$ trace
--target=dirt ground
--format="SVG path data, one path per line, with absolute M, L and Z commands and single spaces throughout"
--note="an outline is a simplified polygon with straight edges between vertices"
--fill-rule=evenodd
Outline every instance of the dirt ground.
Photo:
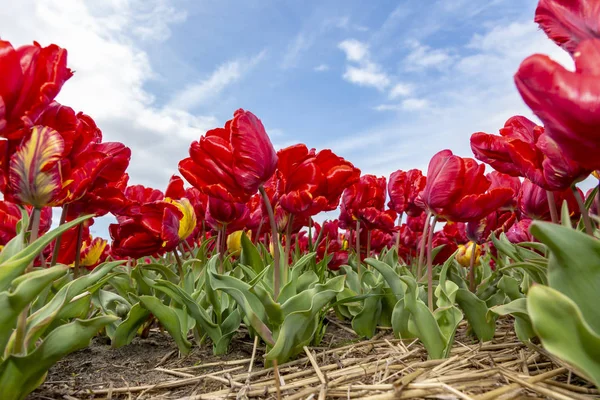
M 201 346 L 194 345 L 189 355 L 180 357 L 176 345 L 167 333 L 153 330 L 147 339 L 136 337 L 130 345 L 116 349 L 111 347 L 108 339 L 104 337 L 94 338 L 88 348 L 75 352 L 59 362 L 50 370 L 45 383 L 38 389 L 28 396 L 27 400 L 42 399 L 61 399 L 66 398 L 84 399 L 95 397 L 85 393 L 89 389 L 93 390 L 148 385 L 152 385 L 165 381 L 173 380 L 175 376 L 155 369 L 160 368 L 171 370 L 201 365 L 216 364 L 202 368 L 202 373 L 221 371 L 226 363 L 251 358 L 254 341 L 242 330 L 232 341 L 229 353 L 223 356 L 213 356 L 211 343 L 206 343 Z M 335 347 L 359 340 L 355 334 L 334 324 L 330 323 L 320 346 Z M 188 396 L 194 393 L 205 393 L 219 388 L 223 384 L 212 380 L 204 380 L 195 385 L 187 386 L 153 398 L 176 398 Z M 256 370 L 263 367 L 262 357 L 264 353 L 264 345 L 258 345 L 254 365 Z M 128 398 L 130 396 L 113 394 L 112 399 Z

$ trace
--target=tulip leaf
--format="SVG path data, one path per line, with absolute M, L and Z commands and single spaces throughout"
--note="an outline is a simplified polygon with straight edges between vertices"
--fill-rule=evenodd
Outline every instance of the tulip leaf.
M 113 316 L 102 316 L 87 320 L 77 320 L 61 326 L 52 331 L 35 350 L 23 356 L 17 355 L 11 355 L 4 360 L 0 362 L 0 397 L 4 400 L 22 400 L 43 382 L 49 368 L 65 356 L 88 345 L 91 338 L 97 334 L 101 328 L 119 319 Z
M 42 236 L 29 245 L 7 259 L 0 263 L 0 291 L 4 291 L 10 287 L 13 280 L 22 274 L 30 263 L 40 254 L 42 250 L 52 242 L 58 235 L 92 217 L 88 215 L 76 219 L 67 223 L 63 224 Z
M 69 267 L 64 265 L 58 265 L 47 269 L 33 272 L 23 275 L 27 279 L 23 279 L 14 285 L 15 289 L 11 292 L 6 291 L 0 292 L 0 322 L 0 348 L 4 349 L 16 325 L 19 314 L 53 281 L 66 273 Z
M 174 283 L 178 283 L 179 279 L 178 275 L 173 272 L 168 266 L 162 264 L 154 263 L 149 264 L 139 264 L 139 268 L 146 270 L 154 271 L 160 275 L 165 279 L 170 281 Z
M 465 314 L 466 318 L 478 339 L 482 341 L 489 341 L 493 339 L 495 331 L 496 316 L 488 313 L 489 309 L 485 302 L 468 290 L 464 289 L 458 289 L 456 296 L 456 302 Z
M 26 246 L 25 240 L 25 236 L 27 229 L 23 228 L 29 226 L 29 216 L 27 212 L 23 207 L 19 207 L 21 214 L 22 218 L 17 224 L 16 236 L 11 239 L 4 247 L 0 253 L 0 266 L 7 260 L 23 250 Z
M 527 310 L 527 298 L 519 298 L 509 303 L 490 308 L 490 312 L 503 316 L 512 315 L 515 319 L 515 331 L 518 339 L 524 342 L 528 341 L 536 336 L 535 332 L 533 328 L 529 314 Z
M 585 320 L 597 334 L 600 334 L 600 308 L 593 299 L 597 297 L 600 286 L 600 241 L 581 232 L 558 225 L 536 221 L 530 227 L 532 234 L 539 240 L 548 246 L 550 253 L 548 268 L 548 285 L 564 294 L 576 303 Z
M 387 264 L 376 259 L 372 258 L 367 258 L 364 262 L 376 269 L 383 277 L 391 289 L 395 296 L 399 299 L 403 298 L 404 296 L 406 285 L 400 280 L 399 276 L 393 268 Z
M 400 299 L 396 304 L 393 309 L 391 321 L 392 323 L 392 327 L 395 337 L 402 339 L 414 338 L 415 336 L 409 329 L 409 322 L 411 315 L 410 311 L 405 307 L 404 299 Z
M 285 316 L 284 321 L 277 335 L 276 340 L 272 348 L 266 355 L 266 360 L 276 360 L 281 363 L 286 361 L 293 356 L 302 350 L 303 346 L 307 345 L 312 341 L 318 326 L 318 316 L 336 295 L 343 290 L 345 280 L 343 276 L 338 276 L 323 284 L 318 284 L 313 287 L 302 292 L 291 298 L 281 306 Z
M 577 304 L 563 293 L 547 286 L 537 285 L 530 289 L 528 296 L 527 308 L 535 331 L 541 340 L 543 345 L 548 351 L 584 372 L 596 385 L 600 387 L 600 337 L 587 322 Z
M 514 300 L 525 297 L 521 292 L 519 288 L 519 282 L 514 278 L 510 277 L 504 274 L 500 279 L 498 283 L 498 288 L 504 292 L 508 297 L 511 301 Z
M 447 341 L 442 332 L 434 315 L 423 301 L 418 297 L 418 288 L 415 280 L 408 277 L 401 277 L 402 281 L 407 285 L 407 290 L 404 299 L 405 306 L 411 314 L 408 329 L 416 335 L 421 341 L 427 350 L 430 358 L 435 359 L 443 358 L 446 352 Z
M 147 321 L 151 313 L 138 302 L 133 305 L 129 311 L 127 318 L 121 323 L 117 327 L 111 340 L 112 346 L 118 348 L 129 344 L 134 338 L 140 326 Z
M 187 329 L 184 333 L 182 331 L 178 315 L 173 309 L 165 305 L 158 299 L 156 297 L 143 295 L 139 297 L 140 301 L 144 308 L 150 311 L 166 329 L 175 341 L 181 353 L 185 355 L 189 353 L 192 344 L 187 340 Z
M 383 293 L 383 282 L 375 287 L 372 287 L 367 295 L 370 295 L 363 301 L 363 306 L 360 312 L 353 317 L 352 322 L 352 327 L 356 334 L 362 337 L 371 338 L 375 335 L 376 328 L 382 311 L 382 301 L 381 296 Z
M 265 264 L 257 249 L 254 245 L 251 240 L 246 234 L 241 234 L 241 242 L 242 250 L 240 256 L 240 263 L 247 266 L 251 267 L 256 273 L 260 273 L 265 267 Z

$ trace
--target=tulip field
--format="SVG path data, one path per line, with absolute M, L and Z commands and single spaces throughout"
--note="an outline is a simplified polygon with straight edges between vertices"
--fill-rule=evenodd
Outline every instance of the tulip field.
M 130 184 L 127 171 L 132 151 L 125 143 L 106 142 L 93 117 L 54 100 L 72 76 L 65 49 L 58 44 L 17 46 L 0 39 L 0 301 L 0 400 L 61 399 L 370 398 L 453 398 L 472 399 L 519 398 L 600 399 L 600 197 L 597 186 L 584 193 L 577 184 L 593 176 L 600 180 L 600 9 L 596 0 L 540 0 L 534 18 L 549 39 L 572 55 L 576 68 L 570 71 L 541 53 L 525 58 L 513 77 L 517 90 L 539 121 L 511 115 L 496 133 L 476 132 L 469 139 L 474 158 L 459 157 L 446 148 L 432 156 L 427 170 L 397 170 L 387 177 L 370 175 L 330 149 L 317 150 L 300 143 L 276 151 L 259 117 L 241 108 L 224 125 L 202 133 L 189 146 L 189 156 L 178 163 L 178 171 L 162 189 Z M 110 240 L 92 236 L 90 228 L 96 218 L 109 214 L 117 218 L 109 227 Z M 52 229 L 52 208 L 61 212 L 60 224 Z M 337 219 L 323 221 L 319 214 L 339 212 Z

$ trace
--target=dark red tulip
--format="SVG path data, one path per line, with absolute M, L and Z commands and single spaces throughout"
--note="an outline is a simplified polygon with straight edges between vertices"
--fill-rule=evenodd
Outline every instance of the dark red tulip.
M 515 76 L 516 85 L 524 101 L 543 122 L 548 136 L 555 142 L 558 149 L 566 157 L 576 161 L 584 168 L 591 170 L 600 169 L 600 130 L 600 59 L 600 38 L 580 42 L 574 55 L 576 71 L 570 71 L 546 56 L 537 54 L 524 60 Z
M 436 248 L 443 245 L 444 246 L 437 254 L 433 260 L 433 264 L 443 264 L 458 248 L 457 243 L 453 240 L 445 235 L 443 230 L 434 233 L 433 238 L 432 244 L 432 248 Z
M 351 163 L 336 155 L 330 150 L 323 150 L 318 153 L 313 149 L 309 150 L 304 144 L 298 144 L 281 150 L 277 153 L 278 157 L 278 168 L 276 174 L 276 185 L 279 196 L 279 202 L 284 210 L 294 215 L 312 216 L 324 211 L 330 211 L 337 208 L 343 190 L 358 180 L 360 175 L 360 170 L 356 169 Z
M 530 232 L 529 228 L 533 220 L 528 218 L 525 218 L 515 223 L 508 231 L 506 235 L 509 241 L 513 243 L 530 242 L 536 241 Z
M 236 231 L 245 228 L 247 222 L 249 217 L 249 209 L 245 203 L 238 203 L 225 201 L 218 198 L 209 196 L 208 201 L 208 205 L 205 217 L 206 223 L 213 229 L 217 231 L 226 227 L 228 232 Z
M 388 191 L 390 199 L 387 206 L 400 214 L 406 213 L 409 215 L 416 215 L 422 213 L 424 210 L 415 204 L 416 197 L 424 190 L 427 178 L 423 176 L 421 171 L 417 169 L 412 169 L 407 171 L 398 170 L 391 174 L 388 183 Z
M 502 232 L 506 232 L 515 222 L 517 217 L 516 213 L 511 211 L 494 211 L 478 222 L 468 222 L 466 229 L 466 233 L 469 240 L 478 244 L 481 244 L 487 241 L 492 233 L 497 236 Z
M 67 60 L 67 51 L 53 44 L 42 48 L 37 42 L 14 49 L 9 42 L 0 40 L 0 91 L 0 136 L 12 139 L 22 139 L 37 122 L 39 117 L 58 94 L 66 80 L 72 76 L 71 70 L 66 66 Z
M 476 158 L 490 165 L 498 171 L 515 177 L 520 176 L 527 178 L 547 190 L 563 190 L 589 175 L 590 171 L 581 167 L 579 163 L 565 157 L 556 144 L 545 132 L 543 127 L 536 125 L 533 121 L 521 116 L 515 116 L 507 120 L 504 127 L 500 131 L 500 136 L 488 134 L 482 132 L 474 133 L 471 137 L 471 148 Z
M 16 236 L 16 232 L 17 224 L 22 218 L 21 210 L 17 204 L 4 200 L 0 200 L 0 246 L 4 246 Z M 52 221 L 52 209 L 49 207 L 45 207 L 41 209 L 39 235 L 40 236 L 49 231 Z M 32 213 L 32 207 L 26 207 L 26 208 L 30 217 Z
M 394 230 L 396 217 L 396 212 L 392 210 L 384 210 L 386 197 L 386 181 L 385 177 L 378 178 L 373 175 L 362 175 L 360 180 L 345 190 L 342 196 L 340 219 L 340 226 L 345 229 L 354 229 L 356 225 L 356 220 L 360 221 L 363 227 L 367 229 L 379 229 L 390 232 Z
M 343 241 L 340 236 L 339 227 L 339 221 L 334 220 L 332 221 L 325 221 L 322 226 L 315 224 L 314 238 L 315 240 L 320 237 L 320 241 L 315 244 L 317 262 L 319 262 L 327 255 L 331 256 L 327 266 L 331 270 L 339 270 L 341 265 L 346 264 L 348 259 L 348 252 L 344 245 Z
M 522 184 L 521 189 L 518 195 L 518 208 L 522 215 L 530 219 L 551 220 L 550 209 L 548 203 L 546 190 L 540 187 L 529 180 L 525 179 Z M 560 215 L 562 204 L 566 199 L 570 212 L 575 216 L 579 216 L 579 207 L 571 189 L 570 188 L 563 191 L 553 193 L 555 199 L 557 214 Z
M 270 140 L 260 120 L 250 112 L 239 109 L 234 114 L 234 118 L 226 123 L 224 128 L 217 128 L 209 131 L 198 141 L 192 142 L 189 152 L 191 156 L 179 162 L 179 169 L 184 178 L 193 186 L 210 196 L 219 198 L 225 201 L 236 202 L 245 202 L 274 174 L 277 164 L 277 156 Z
M 446 222 L 442 230 L 444 234 L 445 238 L 447 238 L 457 244 L 465 243 L 469 240 L 466 232 L 467 224 L 460 222 Z
M 534 21 L 543 29 L 550 39 L 570 53 L 574 53 L 578 44 L 584 40 L 594 38 L 600 38 L 600 3 L 594 0 L 540 0 L 536 9 Z
M 491 183 L 484 175 L 485 166 L 470 158 L 463 158 L 453 155 L 450 150 L 442 150 L 432 157 L 429 165 L 426 184 L 422 197 L 428 209 L 437 216 L 451 221 L 458 222 L 478 221 L 491 212 L 509 203 L 514 193 L 511 188 L 494 188 L 489 190 Z

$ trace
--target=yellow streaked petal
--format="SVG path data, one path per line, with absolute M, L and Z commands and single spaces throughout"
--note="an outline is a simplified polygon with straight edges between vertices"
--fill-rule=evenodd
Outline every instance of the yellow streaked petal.
M 174 200 L 166 197 L 164 201 L 172 204 L 176 206 L 183 215 L 179 222 L 178 237 L 179 235 L 180 240 L 184 240 L 191 235 L 195 228 L 197 223 L 196 215 L 195 214 L 194 209 L 190 202 L 187 198 L 183 198 L 179 200 Z
M 82 246 L 82 258 L 79 264 L 84 267 L 92 266 L 96 264 L 102 255 L 107 244 L 107 241 L 101 238 L 96 238 L 87 246 Z
M 62 136 L 56 131 L 48 127 L 36 126 L 32 130 L 29 136 L 12 156 L 10 162 L 10 185 L 15 197 L 23 203 L 39 208 L 51 204 L 62 188 L 59 162 L 62 156 L 64 148 L 64 142 Z

